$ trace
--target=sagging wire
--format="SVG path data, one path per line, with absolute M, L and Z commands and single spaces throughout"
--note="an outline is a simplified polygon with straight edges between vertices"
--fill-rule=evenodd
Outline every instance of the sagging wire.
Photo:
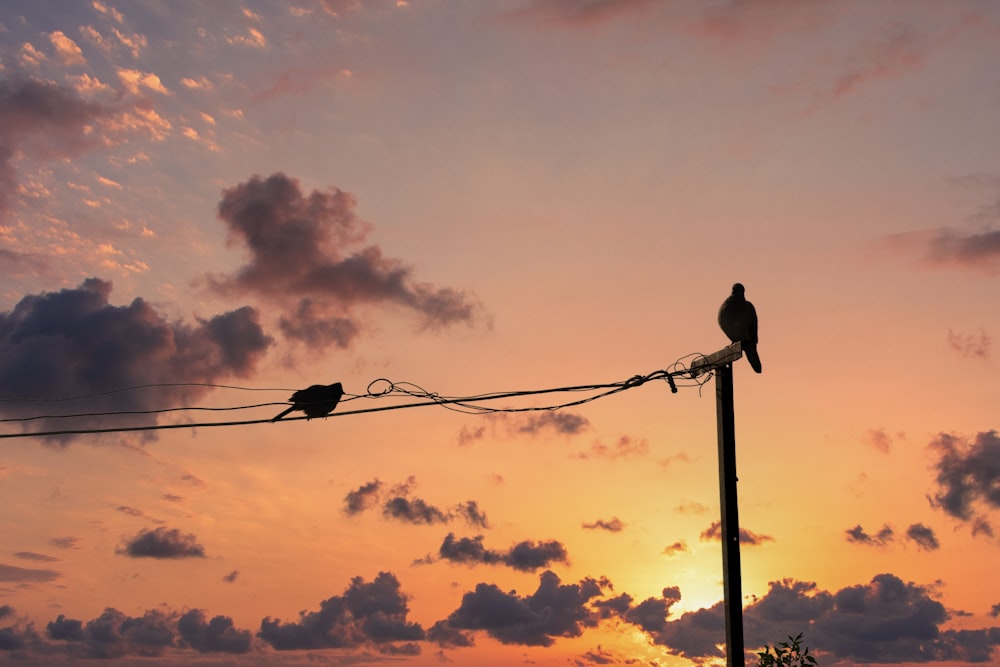
M 374 400 L 395 397 L 408 397 L 420 399 L 416 402 L 333 412 L 328 416 L 335 417 L 436 405 L 465 414 L 481 414 L 556 410 L 581 405 L 658 380 L 664 380 L 674 394 L 679 387 L 697 386 L 701 395 L 701 387 L 714 375 L 710 369 L 692 370 L 686 360 L 693 360 L 705 355 L 691 354 L 680 358 L 664 370 L 657 370 L 644 375 L 634 375 L 626 380 L 609 383 L 571 386 L 537 390 L 526 390 L 488 393 L 462 397 L 446 396 L 426 390 L 412 382 L 394 382 L 385 378 L 379 378 L 370 382 L 364 394 L 346 394 L 342 402 L 364 399 Z M 183 428 L 199 428 L 250 425 L 272 422 L 270 418 L 237 421 L 165 424 L 82 429 L 76 429 L 0 434 L 0 439 L 148 431 Z M 539 406 L 494 408 L 475 404 L 482 402 L 546 394 L 577 392 L 599 392 L 580 399 Z M 253 405 L 224 408 L 179 407 L 158 410 L 46 416 L 0 420 L 5 421 L 27 421 L 49 418 L 154 414 L 164 412 L 191 410 L 233 410 L 288 404 L 284 403 L 263 403 Z M 209 386 L 254 391 L 292 391 L 287 389 L 258 389 L 223 385 L 146 385 L 64 399 L 49 399 L 53 401 L 76 400 L 150 387 L 173 386 Z M 307 419 L 305 415 L 285 418 L 281 422 Z M 47 402 L 45 399 L 23 399 L 27 401 Z

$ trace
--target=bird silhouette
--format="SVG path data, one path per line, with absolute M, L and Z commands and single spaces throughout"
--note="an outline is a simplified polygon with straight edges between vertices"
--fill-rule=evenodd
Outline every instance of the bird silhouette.
M 339 381 L 330 385 L 313 385 L 305 389 L 294 392 L 289 400 L 293 404 L 271 420 L 276 422 L 295 410 L 302 410 L 308 419 L 316 417 L 325 417 L 333 411 L 344 394 L 343 386 Z
M 752 303 L 746 300 L 744 286 L 739 283 L 734 283 L 731 295 L 725 299 L 718 313 L 718 322 L 723 331 L 733 343 L 739 342 L 753 370 L 758 373 L 762 372 L 761 362 L 757 351 L 758 335 L 758 321 L 756 311 Z

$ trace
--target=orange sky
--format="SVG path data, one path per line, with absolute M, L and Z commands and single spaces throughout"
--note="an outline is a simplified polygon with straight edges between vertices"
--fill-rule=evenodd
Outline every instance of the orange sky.
M 1000 242 L 999 9 L 992 1 L 825 2 L 640 0 L 139 2 L 37 0 L 0 8 L 0 629 L 0 662 L 47 665 L 93 658 L 117 665 L 432 664 L 724 664 L 718 471 L 714 382 L 683 381 L 675 395 L 661 379 L 615 393 L 547 393 L 475 404 L 501 410 L 477 415 L 436 406 L 347 414 L 421 399 L 365 396 L 391 386 L 449 397 L 610 384 L 675 368 L 727 345 L 715 317 L 733 282 L 742 282 L 760 317 L 760 376 L 743 359 L 734 365 L 745 628 L 748 652 L 801 631 L 823 665 L 996 662 L 1000 590 L 995 581 L 1000 477 L 995 347 Z M 29 435 L 47 431 L 269 420 L 298 388 L 339 381 L 347 394 L 330 419 L 99 434 Z M 551 411 L 509 412 L 590 398 L 596 400 Z

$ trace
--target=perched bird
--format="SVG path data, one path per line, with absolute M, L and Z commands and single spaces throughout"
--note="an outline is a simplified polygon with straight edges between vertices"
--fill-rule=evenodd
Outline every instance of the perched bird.
M 316 417 L 325 417 L 333 411 L 344 394 L 343 386 L 340 382 L 329 385 L 313 385 L 305 389 L 294 392 L 289 400 L 293 404 L 272 419 L 272 422 L 277 421 L 295 410 L 302 410 L 309 419 Z
M 727 297 L 720 308 L 718 315 L 719 325 L 732 342 L 740 342 L 742 349 L 754 371 L 758 373 L 762 371 L 761 362 L 757 351 L 758 335 L 758 321 L 756 312 L 752 303 L 746 300 L 744 286 L 739 283 L 733 284 L 731 296 Z

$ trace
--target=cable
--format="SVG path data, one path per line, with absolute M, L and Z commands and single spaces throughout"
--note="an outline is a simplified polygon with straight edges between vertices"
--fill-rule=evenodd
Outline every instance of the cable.
M 641 386 L 653 380 L 667 380 L 672 390 L 678 386 L 697 386 L 701 388 L 713 374 L 711 367 L 700 368 L 697 375 L 684 363 L 685 359 L 705 356 L 694 354 L 683 357 L 672 364 L 668 370 L 657 370 L 645 375 L 634 375 L 626 380 L 611 383 L 571 386 L 546 389 L 497 392 L 464 397 L 447 397 L 425 390 L 414 383 L 406 382 L 395 383 L 385 378 L 379 378 L 370 382 L 365 394 L 348 396 L 343 402 L 359 399 L 378 399 L 396 396 L 405 396 L 427 399 L 420 402 L 334 412 L 328 416 L 336 417 L 436 405 L 467 414 L 554 410 L 580 405 Z M 150 431 L 184 428 L 202 428 L 272 423 L 271 418 L 239 421 L 165 424 L 83 429 L 68 429 L 47 431 L 0 434 L 0 439 Z M 472 404 L 488 401 L 554 393 L 584 392 L 601 392 L 585 398 L 551 405 L 516 408 L 492 408 Z M 286 405 L 286 403 L 266 403 L 250 406 L 239 406 L 232 408 L 172 408 L 159 410 L 53 416 L 48 418 L 145 414 L 185 410 L 232 410 L 273 405 Z M 138 388 L 176 385 L 145 385 L 90 395 L 99 396 Z M 282 422 L 309 419 L 304 415 L 285 418 Z M 373 391 L 373 386 L 381 382 L 388 383 L 384 389 Z M 0 421 L 28 421 L 48 417 L 35 417 Z M 253 389 L 220 385 L 208 386 L 258 391 Z M 677 382 L 686 375 L 689 383 Z M 82 397 L 51 400 L 72 400 Z M 273 391 L 289 391 L 281 388 Z

